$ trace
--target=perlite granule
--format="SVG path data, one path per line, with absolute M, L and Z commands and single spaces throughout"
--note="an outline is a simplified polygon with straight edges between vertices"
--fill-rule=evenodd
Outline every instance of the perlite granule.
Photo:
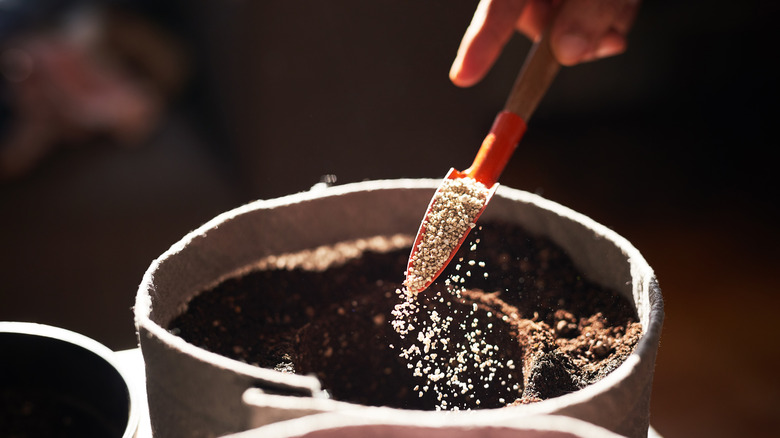
M 411 339 L 411 345 L 401 350 L 399 355 L 406 363 L 413 376 L 419 378 L 421 383 L 414 388 L 420 397 L 429 392 L 436 396 L 436 410 L 458 410 L 467 406 L 480 406 L 480 399 L 475 395 L 479 388 L 494 388 L 498 385 L 519 393 L 521 384 L 516 380 L 508 381 L 499 376 L 499 370 L 515 370 L 513 360 L 503 361 L 498 358 L 499 347 L 486 341 L 486 334 L 483 330 L 492 330 L 493 324 L 479 324 L 479 317 L 492 318 L 491 312 L 479 311 L 477 303 L 465 311 L 456 311 L 451 307 L 455 301 L 460 301 L 465 279 L 461 274 L 455 273 L 445 280 L 448 294 L 437 292 L 435 300 L 446 304 L 445 310 L 451 310 L 443 314 L 420 301 L 418 295 L 405 288 L 396 290 L 401 302 L 394 307 L 392 325 L 402 338 Z M 465 338 L 459 340 L 453 339 L 452 334 L 456 327 L 465 332 Z M 468 260 L 469 269 L 484 268 L 485 263 Z M 456 272 L 461 272 L 462 258 L 456 266 Z M 473 252 L 479 239 L 470 247 Z M 470 269 L 464 274 L 469 277 Z M 509 371 L 509 378 L 515 371 Z
M 430 210 L 424 219 L 422 226 L 423 234 L 421 239 L 410 259 L 410 265 L 407 270 L 404 285 L 409 292 L 416 293 L 424 290 L 434 277 L 443 267 L 463 236 L 475 225 L 475 219 L 485 204 L 490 191 L 485 185 L 469 177 L 451 179 L 445 179 L 435 194 Z

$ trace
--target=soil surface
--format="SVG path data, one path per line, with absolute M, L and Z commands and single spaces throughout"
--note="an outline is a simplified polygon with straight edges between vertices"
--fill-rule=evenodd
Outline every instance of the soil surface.
M 604 377 L 622 363 L 635 347 L 642 330 L 632 303 L 620 295 L 593 284 L 583 278 L 563 251 L 547 240 L 533 237 L 518 227 L 500 223 L 486 223 L 475 229 L 438 282 L 417 296 L 419 311 L 406 323 L 430 328 L 441 318 L 448 318 L 445 332 L 435 331 L 444 339 L 438 349 L 418 353 L 419 357 L 402 357 L 401 352 L 410 350 L 421 338 L 401 335 L 393 328 L 393 311 L 402 300 L 398 295 L 409 254 L 409 247 L 384 252 L 364 251 L 359 257 L 335 263 L 325 271 L 299 268 L 264 269 L 231 279 L 192 298 L 185 312 L 170 323 L 169 330 L 194 345 L 237 360 L 286 372 L 316 375 L 334 399 L 364 404 L 413 409 L 480 409 L 535 402 L 577 390 Z M 465 287 L 456 293 L 444 283 L 446 279 Z M 441 365 L 444 380 L 430 379 Z M 454 391 L 453 378 L 463 390 Z

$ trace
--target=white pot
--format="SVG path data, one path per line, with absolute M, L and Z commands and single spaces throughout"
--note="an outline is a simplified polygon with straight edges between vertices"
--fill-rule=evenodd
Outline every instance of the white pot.
M 644 331 L 634 353 L 604 379 L 575 392 L 529 405 L 464 412 L 413 411 L 362 406 L 320 398 L 319 382 L 312 377 L 287 374 L 251 366 L 195 347 L 165 329 L 195 294 L 269 255 L 292 252 L 376 235 L 415 234 L 426 207 L 440 180 L 410 180 L 372 181 L 320 189 L 266 201 L 258 201 L 222 214 L 177 242 L 150 266 L 140 286 L 135 307 L 136 323 L 145 363 L 151 422 L 156 437 L 218 436 L 314 413 L 359 410 L 361 416 L 378 423 L 390 418 L 409 418 L 435 425 L 515 424 L 519 419 L 550 415 L 570 416 L 625 436 L 648 436 L 649 406 L 654 364 L 663 318 L 663 301 L 653 271 L 635 247 L 619 235 L 588 218 L 558 204 L 526 192 L 500 187 L 480 220 L 500 219 L 519 225 L 535 235 L 548 237 L 565 251 L 582 274 L 592 281 L 625 295 L 635 306 Z
M 56 436 L 60 437 L 83 436 L 110 436 L 128 438 L 136 436 L 140 415 L 140 401 L 131 380 L 123 371 L 113 351 L 93 339 L 65 329 L 41 324 L 22 322 L 0 322 L 0 392 L 7 412 L 0 412 L 0 417 L 9 421 L 0 421 L 0 436 Z
M 230 435 L 222 438 L 360 438 L 364 437 L 381 438 L 441 438 L 464 437 L 495 438 L 621 438 L 622 436 L 601 427 L 570 417 L 555 415 L 528 416 L 516 419 L 508 418 L 489 424 L 478 424 L 473 421 L 437 421 L 432 417 L 386 417 L 383 421 L 353 413 L 339 413 L 311 415 L 294 420 L 278 422 L 252 430 Z

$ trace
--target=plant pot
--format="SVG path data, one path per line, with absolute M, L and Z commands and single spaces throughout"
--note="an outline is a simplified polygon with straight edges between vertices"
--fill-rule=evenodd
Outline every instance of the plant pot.
M 135 436 L 139 422 L 138 401 L 129 381 L 118 366 L 112 351 L 96 341 L 71 331 L 39 324 L 15 322 L 0 322 L 0 349 L 2 356 L 0 363 L 0 389 L 2 396 L 0 414 L 0 436 L 50 437 L 73 437 L 96 436 L 130 438 Z
M 490 424 L 461 424 L 445 423 L 430 417 L 422 418 L 387 417 L 382 421 L 348 413 L 310 415 L 294 420 L 280 422 L 248 431 L 226 436 L 224 438 L 338 438 L 365 437 L 444 438 L 458 437 L 503 438 L 619 438 L 622 436 L 603 428 L 571 417 L 555 415 L 530 416 L 517 420 L 507 418 L 503 421 Z
M 624 436 L 648 436 L 649 404 L 654 363 L 663 316 L 662 298 L 653 272 L 639 253 L 628 241 L 588 218 L 552 202 L 526 192 L 500 187 L 480 220 L 501 220 L 524 227 L 532 234 L 549 238 L 565 251 L 581 273 L 591 281 L 622 294 L 634 304 L 644 331 L 633 353 L 622 364 L 603 379 L 581 390 L 528 405 L 463 412 L 414 411 L 362 406 L 323 398 L 318 379 L 251 366 L 198 348 L 165 330 L 194 295 L 252 266 L 267 256 L 289 253 L 378 235 L 415 234 L 422 214 L 440 180 L 399 180 L 365 182 L 323 189 L 250 204 L 222 214 L 186 236 L 151 264 L 139 288 L 135 310 L 141 348 L 146 365 L 147 389 L 152 427 L 156 436 L 217 436 L 315 413 L 360 410 L 360 415 L 380 424 L 388 418 L 414 418 L 440 427 L 453 422 L 469 425 L 512 422 L 540 415 L 562 415 L 580 419 Z

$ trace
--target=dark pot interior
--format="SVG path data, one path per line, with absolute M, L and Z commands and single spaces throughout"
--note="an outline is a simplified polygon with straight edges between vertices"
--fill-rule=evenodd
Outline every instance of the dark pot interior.
M 132 437 L 135 431 L 131 413 L 131 398 L 127 383 L 121 374 L 105 357 L 107 353 L 94 346 L 100 344 L 70 332 L 36 324 L 6 323 L 0 325 L 0 349 L 2 356 L 0 363 L 0 436 L 33 437 Z

